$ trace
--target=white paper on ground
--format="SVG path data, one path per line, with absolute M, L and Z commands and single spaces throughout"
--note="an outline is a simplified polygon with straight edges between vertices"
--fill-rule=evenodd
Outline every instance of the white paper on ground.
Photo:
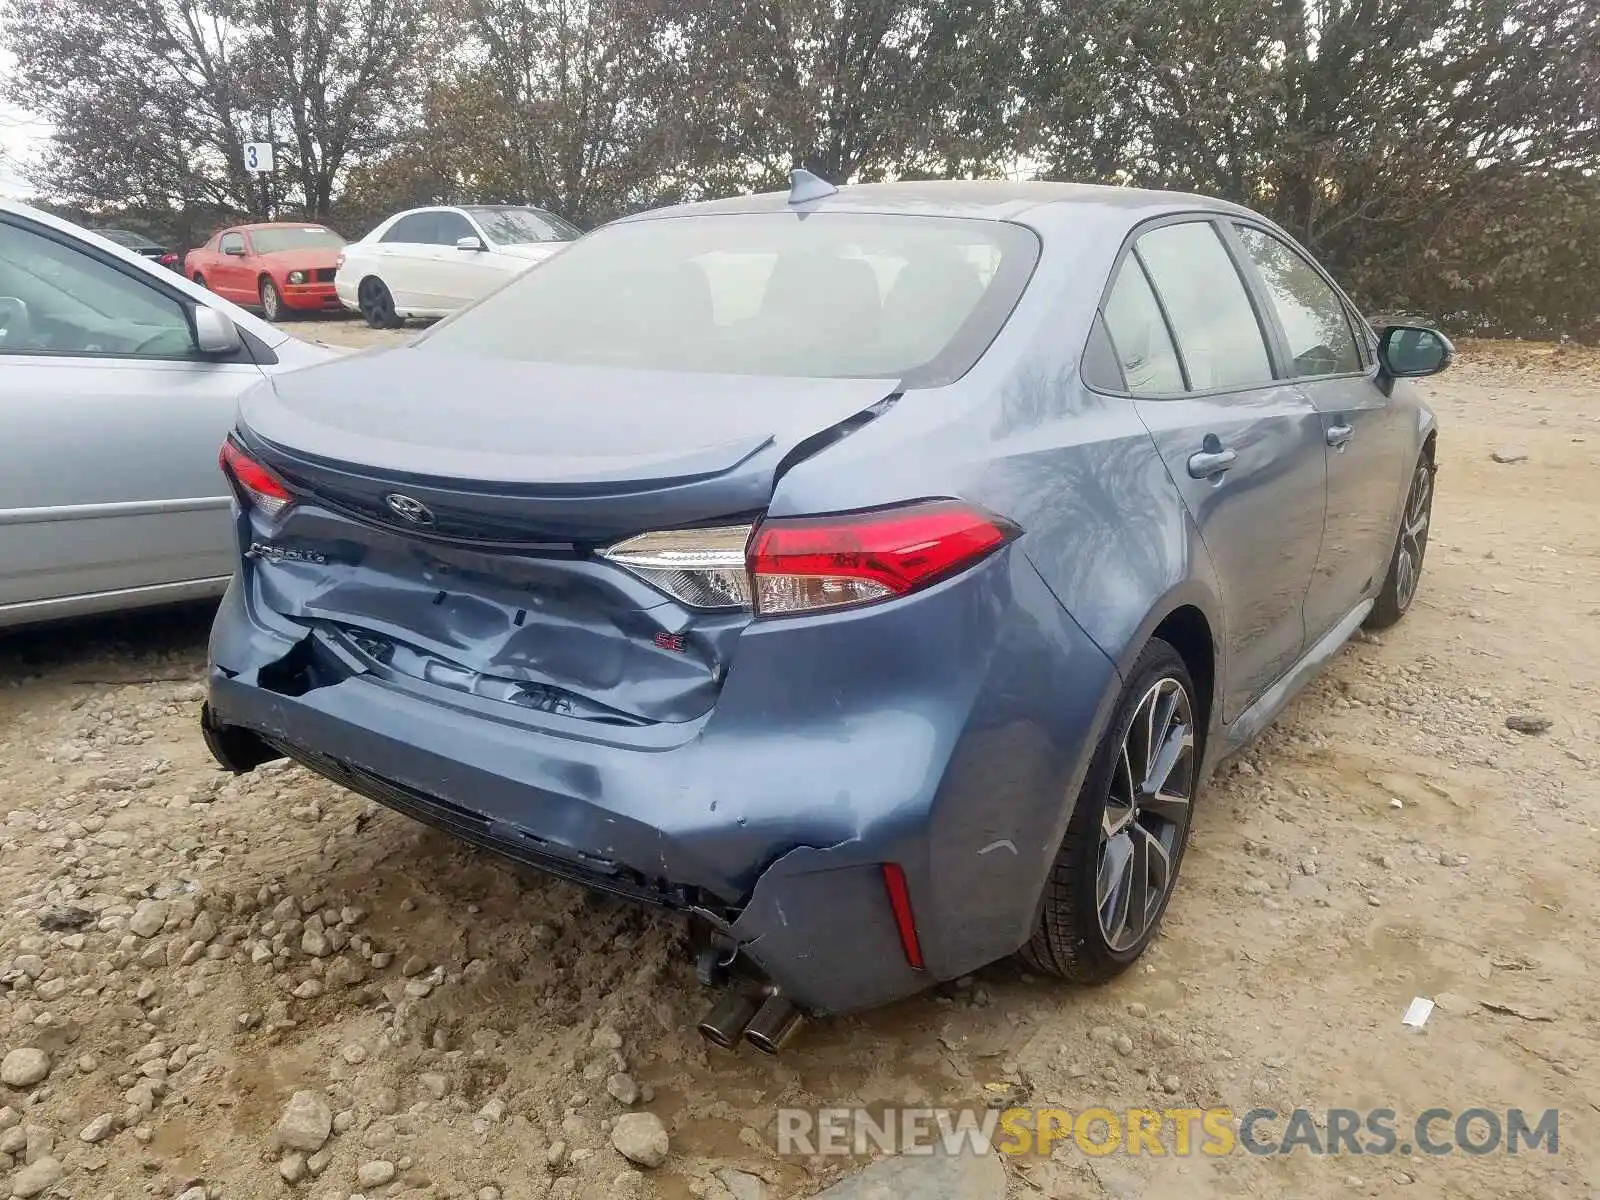
M 1410 1003 L 1402 1019 L 1402 1023 L 1408 1026 L 1419 1028 L 1424 1026 L 1434 1008 L 1434 1000 L 1422 997 L 1414 997 Z

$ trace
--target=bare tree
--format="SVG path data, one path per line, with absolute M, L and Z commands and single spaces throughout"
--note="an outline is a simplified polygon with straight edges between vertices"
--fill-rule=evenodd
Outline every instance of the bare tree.
M 835 181 L 917 175 L 961 174 L 990 167 L 1010 149 L 1005 117 L 1012 104 L 1012 80 L 999 35 L 1008 6 L 951 0 L 709 0 L 694 10 L 692 36 L 703 81 L 695 111 L 700 157 L 721 170 L 730 184 L 742 179 L 769 185 L 779 183 L 791 167 L 802 166 Z
M 451 67 L 430 100 L 429 153 L 422 154 L 476 198 L 544 204 L 578 221 L 600 219 L 682 194 L 673 168 L 681 160 L 685 86 L 684 43 L 672 0 L 456 0 L 452 9 L 466 35 L 451 59 Z
M 9 94 L 38 111 L 56 130 L 43 164 L 41 184 L 55 196 L 89 206 L 138 203 L 148 207 L 246 213 L 256 206 L 253 186 L 242 165 L 242 146 L 276 126 L 290 135 L 282 171 L 290 198 L 318 216 L 327 210 L 338 174 L 354 157 L 375 149 L 388 113 L 403 113 L 424 0 L 120 0 L 9 0 L 4 10 L 3 34 L 18 63 Z
M 242 74 L 257 110 L 265 109 L 287 136 L 285 162 L 288 175 L 295 181 L 308 215 L 327 218 L 344 168 L 386 150 L 412 127 L 419 109 L 414 100 L 423 81 L 418 52 L 431 35 L 422 0 L 249 0 L 246 10 L 252 30 L 244 42 L 246 69 Z

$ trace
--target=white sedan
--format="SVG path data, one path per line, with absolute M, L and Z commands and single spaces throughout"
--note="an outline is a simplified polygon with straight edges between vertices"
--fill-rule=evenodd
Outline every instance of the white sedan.
M 533 207 L 486 205 L 418 208 L 391 216 L 357 242 L 346 245 L 334 282 L 338 298 L 345 308 L 360 312 L 374 328 L 395 328 L 408 318 L 436 318 L 446 316 L 497 288 L 502 283 L 548 257 L 580 235 L 577 229 L 550 213 Z

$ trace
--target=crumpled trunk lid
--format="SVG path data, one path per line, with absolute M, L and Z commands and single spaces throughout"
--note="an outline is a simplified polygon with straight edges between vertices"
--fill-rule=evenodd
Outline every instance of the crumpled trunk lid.
M 252 516 L 253 551 L 246 558 L 265 604 L 328 640 L 360 668 L 409 686 L 437 688 L 482 702 L 614 725 L 693 721 L 712 708 L 748 612 L 690 609 L 597 554 L 601 548 L 642 531 L 752 521 L 766 507 L 781 469 L 867 419 L 896 386 L 895 380 L 758 379 L 460 359 L 399 350 L 292 373 L 244 400 L 239 435 L 249 454 L 284 478 L 299 499 L 272 529 Z
M 328 503 L 386 527 L 463 540 L 515 544 L 555 541 L 608 542 L 640 531 L 697 524 L 764 508 L 784 460 L 894 393 L 895 380 L 766 378 L 597 368 L 465 358 L 401 349 L 278 377 L 271 388 L 254 390 L 242 402 L 241 423 L 250 445 Z M 434 523 L 424 528 L 398 517 L 386 499 L 397 491 L 427 507 Z

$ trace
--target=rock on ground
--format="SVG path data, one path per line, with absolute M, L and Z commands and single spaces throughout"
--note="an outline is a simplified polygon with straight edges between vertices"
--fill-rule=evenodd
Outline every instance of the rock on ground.
M 115 1117 L 108 1112 L 94 1117 L 79 1133 L 79 1138 L 84 1142 L 90 1144 L 96 1144 L 102 1141 L 115 1130 Z
M 628 1113 L 618 1118 L 612 1132 L 612 1144 L 616 1150 L 631 1161 L 648 1168 L 658 1167 L 666 1160 L 669 1150 L 669 1136 L 660 1118 L 650 1113 Z
M 139 937 L 147 939 L 154 937 L 164 926 L 168 916 L 169 908 L 167 901 L 149 899 L 140 901 L 128 922 L 128 929 Z
M 895 1157 L 882 1160 L 818 1194 L 813 1200 L 901 1200 L 907 1196 L 919 1200 L 1005 1200 L 1007 1185 L 1006 1172 L 995 1154 L 978 1155 Z
M 279 1148 L 313 1153 L 321 1148 L 330 1136 L 333 1116 L 330 1107 L 322 1097 L 308 1090 L 294 1093 L 279 1119 L 276 1129 Z
M 724 1169 L 716 1172 L 716 1177 L 727 1190 L 734 1200 L 767 1200 L 768 1193 L 764 1182 L 756 1176 L 734 1169 Z
M 11 1050 L 0 1063 L 0 1082 L 15 1089 L 33 1086 L 46 1078 L 51 1070 L 50 1058 L 44 1051 L 36 1048 L 26 1047 Z
M 64 1171 L 60 1162 L 54 1158 L 46 1156 L 21 1168 L 12 1176 L 11 1191 L 12 1197 L 25 1198 L 37 1196 L 53 1186 L 62 1178 Z
M 385 1160 L 373 1160 L 362 1164 L 358 1169 L 357 1176 L 358 1184 L 363 1188 L 377 1188 L 386 1185 L 396 1177 L 397 1169 L 395 1163 Z

